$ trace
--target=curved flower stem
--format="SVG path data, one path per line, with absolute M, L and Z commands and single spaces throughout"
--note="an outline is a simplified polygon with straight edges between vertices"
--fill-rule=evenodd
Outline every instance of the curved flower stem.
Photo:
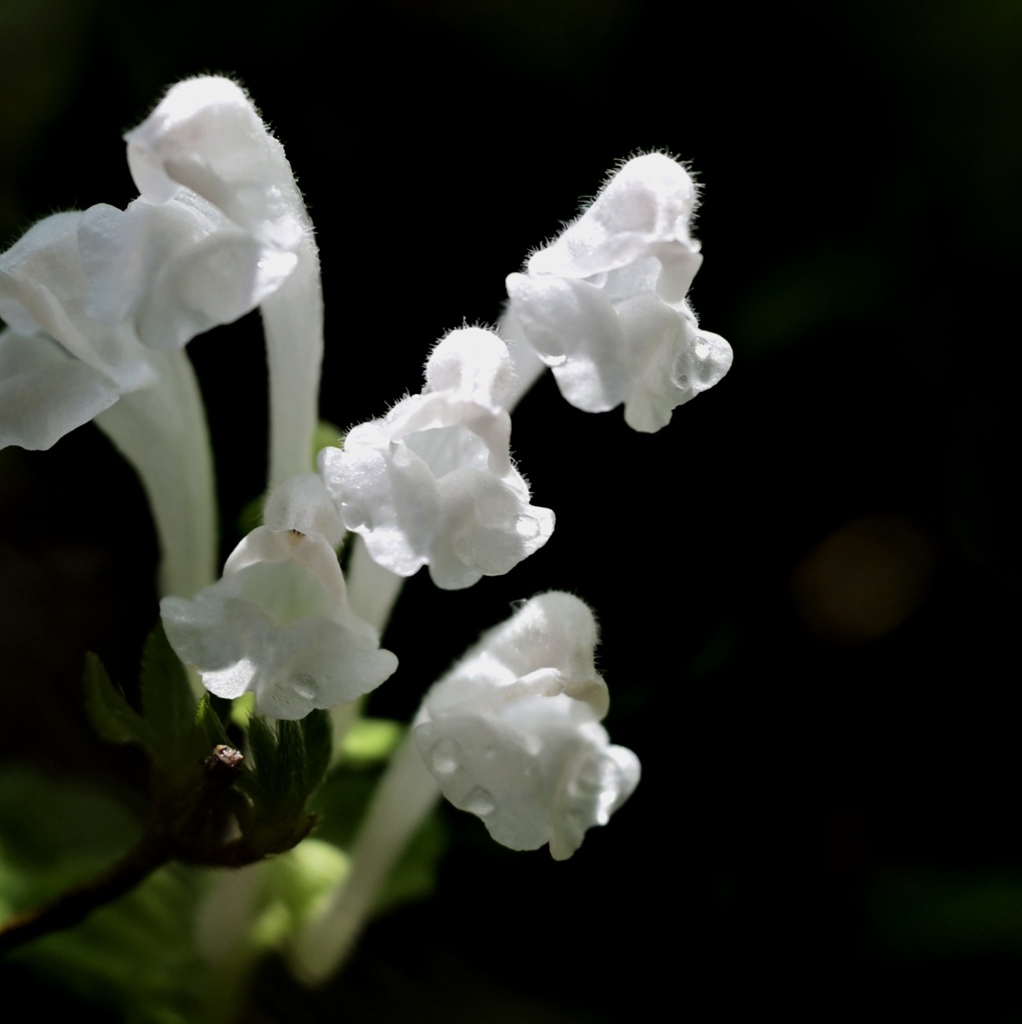
M 371 625 L 382 635 L 404 583 L 404 578 L 392 573 L 376 564 L 370 557 L 360 536 L 352 535 L 352 551 L 345 575 L 349 602 L 354 613 Z M 364 698 L 330 710 L 333 729 L 333 762 L 337 763 L 343 755 L 345 737 L 361 715 L 364 704 Z
M 510 321 L 507 313 L 498 326 L 498 332 L 507 346 L 512 359 L 515 375 L 514 382 L 511 390 L 505 399 L 504 405 L 511 413 L 518 403 L 537 381 L 547 366 L 530 346 L 518 337 L 518 330 Z
M 317 421 L 318 397 L 323 349 L 323 301 L 318 254 L 310 225 L 298 251 L 298 265 L 280 288 L 263 301 L 261 308 L 265 332 L 269 373 L 271 433 L 270 440 L 268 490 L 295 474 L 310 472 L 313 453 L 313 439 Z
M 54 931 L 68 928 L 78 923 L 94 910 L 111 902 L 133 889 L 173 857 L 173 845 L 167 837 L 160 835 L 146 835 L 140 843 L 100 876 L 58 897 L 42 907 L 24 913 L 0 925 L 0 954 Z
M 310 985 L 324 981 L 345 961 L 369 916 L 380 888 L 410 839 L 440 798 L 440 790 L 409 735 L 399 747 L 378 786 L 353 848 L 350 872 L 321 914 L 311 922 L 299 936 L 292 957 L 292 965 L 297 976 Z
M 322 982 L 345 962 L 372 910 L 376 896 L 411 837 L 441 797 L 441 793 L 409 734 L 398 749 L 379 783 L 352 850 L 350 874 L 332 894 L 327 906 L 300 934 L 291 958 L 295 974 L 309 985 Z M 351 609 L 383 634 L 406 580 L 373 562 L 360 536 L 356 536 L 345 576 Z M 508 343 L 515 363 L 516 384 L 504 403 L 510 413 L 546 367 L 526 344 L 512 341 Z M 333 710 L 335 758 L 343 746 L 343 739 L 361 709 L 360 702 Z
M 96 417 L 96 422 L 137 471 L 152 509 L 161 550 L 160 592 L 189 598 L 216 579 L 217 544 L 216 511 L 212 458 L 203 402 L 191 364 L 183 351 L 151 353 L 150 358 L 157 371 L 157 381 L 153 386 L 123 395 L 117 403 Z
M 380 566 L 370 557 L 361 536 L 355 535 L 352 541 L 353 547 L 345 575 L 349 601 L 354 612 L 382 634 L 388 623 L 394 607 L 405 581 L 404 577 L 399 576 Z

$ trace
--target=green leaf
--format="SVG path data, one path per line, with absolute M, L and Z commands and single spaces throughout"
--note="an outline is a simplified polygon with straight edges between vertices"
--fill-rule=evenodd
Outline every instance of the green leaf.
M 275 800 L 273 785 L 276 775 L 276 739 L 271 729 L 263 718 L 255 715 L 249 719 L 247 739 L 253 762 L 249 766 L 251 770 L 247 772 L 242 782 L 245 789 L 257 804 L 272 804 Z
M 90 652 L 86 656 L 85 677 L 85 706 L 90 721 L 98 734 L 109 742 L 122 743 L 132 742 L 140 745 L 152 754 L 159 742 L 148 723 L 133 709 L 124 696 L 114 685 L 104 667 L 97 656 Z
M 208 692 L 200 701 L 196 711 L 195 722 L 204 734 L 206 747 L 211 750 L 219 745 L 233 746 L 222 721 L 213 706 Z
M 301 725 L 295 721 L 279 720 L 277 724 L 277 756 L 273 779 L 270 785 L 283 806 L 297 810 L 304 806 L 306 791 L 306 757 Z
M 209 752 L 204 731 L 196 727 L 196 705 L 186 671 L 167 640 L 160 623 L 148 637 L 143 653 L 140 687 L 143 717 L 157 739 L 156 753 L 161 771 L 169 776 L 182 777 L 194 774 L 198 761 Z
M 50 900 L 71 886 L 83 883 L 105 869 L 139 840 L 140 824 L 125 807 L 108 794 L 91 785 L 69 779 L 53 780 L 27 767 L 15 766 L 0 771 L 0 919 Z
M 320 420 L 317 424 L 314 434 L 313 462 L 315 463 L 316 456 L 321 449 L 327 447 L 343 447 L 344 432 L 334 424 L 328 421 Z
M 343 763 L 350 767 L 360 768 L 384 762 L 391 756 L 404 734 L 406 728 L 400 723 L 390 719 L 363 717 L 357 720 L 345 736 L 343 748 Z

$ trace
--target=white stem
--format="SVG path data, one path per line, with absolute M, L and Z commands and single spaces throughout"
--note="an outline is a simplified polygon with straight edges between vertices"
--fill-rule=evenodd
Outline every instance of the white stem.
M 343 758 L 345 741 L 348 734 L 361 715 L 364 704 L 365 698 L 358 699 L 330 709 L 330 714 L 332 726 L 332 752 L 331 765 L 337 765 Z
M 376 791 L 353 848 L 350 872 L 342 886 L 335 891 L 323 912 L 308 925 L 298 937 L 291 961 L 296 975 L 310 985 L 325 980 L 344 962 L 366 922 L 382 885 L 410 839 L 440 798 L 440 789 L 424 764 L 412 738 L 409 734 L 395 753 Z
M 296 474 L 309 472 L 312 467 L 314 431 L 316 427 L 323 346 L 323 302 L 318 253 L 310 226 L 298 250 L 298 264 L 286 281 L 261 304 L 265 332 L 269 372 L 270 416 L 269 489 Z
M 382 636 L 405 581 L 404 577 L 399 576 L 380 566 L 370 557 L 361 536 L 355 536 L 352 541 L 353 547 L 345 576 L 349 601 L 353 611 L 361 618 L 373 626 Z
M 96 417 L 95 421 L 137 471 L 151 508 L 161 549 L 160 590 L 163 594 L 190 598 L 216 579 L 217 547 L 216 509 L 212 457 L 203 403 L 191 364 L 184 351 L 148 353 L 158 375 L 154 385 L 122 396 L 114 405 Z
M 526 342 L 513 338 L 505 339 L 512 357 L 515 373 L 514 383 L 511 391 L 506 397 L 503 405 L 512 413 L 517 404 L 548 367 Z
M 349 603 L 354 613 L 371 625 L 382 635 L 405 580 L 377 565 L 369 556 L 361 537 L 353 536 L 350 542 L 353 546 L 345 578 Z M 364 705 L 364 699 L 331 709 L 333 732 L 333 763 L 338 763 L 342 758 L 345 738 L 359 717 Z

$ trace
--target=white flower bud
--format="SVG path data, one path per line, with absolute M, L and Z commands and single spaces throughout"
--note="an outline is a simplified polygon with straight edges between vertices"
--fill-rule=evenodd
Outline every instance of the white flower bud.
M 337 537 L 340 531 L 332 505 L 318 478 L 311 474 L 286 480 L 267 500 L 267 524 L 251 532 L 227 559 L 222 578 L 190 600 L 165 597 L 160 608 L 167 637 L 181 659 L 197 669 L 207 690 L 221 697 L 234 698 L 252 690 L 260 712 L 279 719 L 299 720 L 315 708 L 329 708 L 351 702 L 379 685 L 397 669 L 397 659 L 390 651 L 380 650 L 378 633 L 353 613 L 348 603 L 344 579 L 328 535 Z
M 588 606 L 568 593 L 551 592 L 529 600 L 507 621 L 489 632 L 427 695 L 414 728 L 414 738 L 425 763 L 450 802 L 480 817 L 495 840 L 513 849 L 535 849 L 548 842 L 554 859 L 568 859 L 579 846 L 588 827 L 606 824 L 611 814 L 627 800 L 640 779 L 639 759 L 628 749 L 611 744 L 600 722 L 608 708 L 607 686 L 594 668 L 597 627 Z
M 574 406 L 588 412 L 606 411 L 624 402 L 626 421 L 636 430 L 654 433 L 669 422 L 672 410 L 719 381 L 731 366 L 731 348 L 720 336 L 701 331 L 685 296 L 702 261 L 699 246 L 688 231 L 697 193 L 687 170 L 663 154 L 652 153 L 629 161 L 612 177 L 590 207 L 554 241 L 531 256 L 524 272 L 507 277 L 509 303 L 501 329 L 514 348 L 527 343 L 551 369 L 564 397 Z
M 320 453 L 320 470 L 346 527 L 360 534 L 373 561 L 399 576 L 410 576 L 425 564 L 438 587 L 458 590 L 475 584 L 483 575 L 502 575 L 546 543 L 554 528 L 553 512 L 529 504 L 529 487 L 510 460 L 510 415 L 499 403 L 511 384 L 510 360 L 503 342 L 491 332 L 469 327 L 452 332 L 434 348 L 426 367 L 427 384 L 421 393 L 401 400 L 382 418 L 355 427 L 346 435 L 343 449 L 327 448 Z

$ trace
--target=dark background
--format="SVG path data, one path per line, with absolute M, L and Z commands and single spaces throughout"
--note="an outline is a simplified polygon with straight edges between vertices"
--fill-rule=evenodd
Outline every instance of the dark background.
M 427 684 L 513 600 L 550 587 L 574 589 L 602 618 L 601 667 L 612 691 L 611 736 L 641 756 L 645 778 L 630 803 L 567 864 L 495 848 L 474 818 L 446 816 L 454 841 L 434 901 L 397 911 L 371 928 L 350 970 L 325 996 L 302 995 L 270 964 L 244 1013 L 251 1020 L 615 1022 L 676 1013 L 699 1020 L 737 1018 L 775 1006 L 794 1021 L 902 1015 L 1020 1021 L 1017 981 L 1022 951 L 1022 836 L 1019 831 L 1015 635 L 1019 564 L 1013 418 L 1018 288 L 1013 259 L 1020 234 L 1022 6 L 1007 0 L 852 0 L 739 7 L 621 0 L 397 0 L 345 6 L 299 0 L 280 5 L 180 1 L 168 9 L 111 0 L 0 0 L 0 239 L 9 243 L 42 214 L 134 197 L 118 134 L 141 120 L 167 84 L 205 70 L 237 74 L 285 145 L 318 230 L 328 311 L 322 415 L 341 426 L 372 416 L 417 384 L 427 348 L 449 328 L 499 316 L 504 276 L 597 190 L 608 167 L 634 151 L 662 148 L 690 162 L 705 190 L 698 226 L 706 258 L 691 296 L 705 326 L 732 341 L 735 368 L 656 436 L 633 435 L 617 412 L 595 418 L 568 408 L 545 378 L 515 414 L 514 449 L 539 503 L 556 509 L 559 526 L 549 546 L 507 576 L 446 596 L 418 576 L 407 587 L 386 640 L 403 664 L 373 707 L 407 717 Z M 123 779 L 121 756 L 85 739 L 76 697 L 83 650 L 97 649 L 114 671 L 129 677 L 156 612 L 153 541 L 140 492 L 99 433 L 87 427 L 46 453 L 5 453 L 0 511 L 0 644 L 11 692 L 0 727 L 0 757 L 43 763 L 50 772 Z M 191 345 L 209 407 L 229 551 L 237 513 L 262 487 L 266 408 L 257 321 L 250 319 Z

